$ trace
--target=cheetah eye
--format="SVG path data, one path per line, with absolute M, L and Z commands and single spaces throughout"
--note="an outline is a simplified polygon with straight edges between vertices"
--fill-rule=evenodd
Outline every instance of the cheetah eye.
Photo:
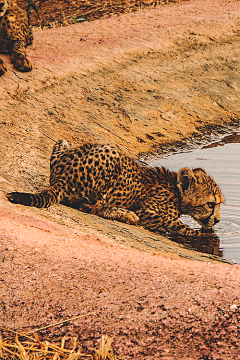
M 214 208 L 215 207 L 215 203 L 213 202 L 208 202 L 208 207 L 210 208 Z

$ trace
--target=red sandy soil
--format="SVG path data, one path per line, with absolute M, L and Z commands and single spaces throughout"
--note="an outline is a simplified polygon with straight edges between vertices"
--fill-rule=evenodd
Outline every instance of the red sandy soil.
M 102 334 L 107 334 L 114 338 L 116 351 L 127 358 L 142 359 L 239 359 L 239 345 L 240 315 L 238 310 L 239 304 L 239 266 L 208 262 L 201 262 L 142 252 L 115 244 L 108 239 L 87 232 L 77 226 L 73 228 L 57 224 L 27 211 L 23 212 L 11 205 L 7 208 L 1 205 L 1 312 L 1 326 L 13 329 L 26 331 L 89 312 L 96 314 L 58 326 L 39 332 L 46 338 L 56 341 L 66 334 L 68 339 L 78 335 L 83 346 L 90 348 L 100 339 Z
M 70 341 L 76 335 L 86 349 L 95 346 L 103 334 L 113 337 L 116 353 L 124 355 L 126 359 L 240 360 L 240 266 L 223 263 L 214 258 L 183 248 L 164 238 L 140 228 L 105 220 L 58 205 L 42 210 L 10 204 L 5 198 L 5 193 L 14 189 L 33 191 L 47 184 L 49 159 L 54 139 L 65 138 L 76 142 L 86 138 L 114 143 L 136 156 L 141 152 L 154 151 L 157 145 L 191 138 L 193 133 L 203 137 L 202 128 L 225 124 L 239 117 L 239 26 L 240 22 L 239 1 L 235 0 L 191 0 L 182 3 L 107 19 L 55 29 L 36 31 L 34 45 L 26 51 L 35 68 L 29 74 L 14 73 L 7 55 L 2 56 L 9 67 L 9 72 L 0 79 L 0 153 L 1 157 L 0 188 L 0 268 L 0 327 L 21 331 L 27 331 L 90 312 L 95 314 L 40 331 L 42 337 L 58 341 L 65 334 Z

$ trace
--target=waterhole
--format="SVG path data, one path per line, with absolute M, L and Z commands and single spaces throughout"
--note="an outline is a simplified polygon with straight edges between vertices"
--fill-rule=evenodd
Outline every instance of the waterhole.
M 221 206 L 221 220 L 218 224 L 214 226 L 214 236 L 210 239 L 191 240 L 180 241 L 198 250 L 233 260 L 235 262 L 240 263 L 240 132 L 235 133 L 224 137 L 218 141 L 189 152 L 184 152 L 171 155 L 165 158 L 152 159 L 147 161 L 150 166 L 163 166 L 173 171 L 177 171 L 181 168 L 186 166 L 191 168 L 200 167 L 204 168 L 215 180 L 220 187 L 224 196 L 225 202 Z M 181 221 L 196 229 L 200 228 L 198 224 L 191 218 L 185 215 L 181 217 Z

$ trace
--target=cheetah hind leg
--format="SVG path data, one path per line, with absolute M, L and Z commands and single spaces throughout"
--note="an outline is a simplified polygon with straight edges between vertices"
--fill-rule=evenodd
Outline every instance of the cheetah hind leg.
M 11 60 L 15 68 L 22 72 L 27 72 L 31 71 L 33 67 L 31 63 L 26 57 L 25 47 L 22 41 L 16 41 L 13 47 L 12 52 Z
M 135 212 L 125 209 L 117 207 L 98 206 L 89 204 L 82 204 L 79 208 L 80 211 L 88 212 L 89 213 L 100 216 L 107 219 L 114 220 L 122 222 L 129 224 L 135 225 L 139 222 L 139 218 L 136 214 Z
M 5 64 L 1 58 L 0 61 L 0 76 L 4 75 L 7 71 L 7 68 Z
M 135 213 L 135 212 L 125 209 L 114 207 L 107 207 L 102 209 L 102 214 L 101 216 L 108 219 L 115 220 L 129 224 L 130 224 L 134 225 L 138 223 L 139 219 L 139 218 Z

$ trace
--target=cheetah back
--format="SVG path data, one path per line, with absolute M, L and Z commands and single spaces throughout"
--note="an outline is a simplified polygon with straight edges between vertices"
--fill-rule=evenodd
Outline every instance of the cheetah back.
M 77 199 L 87 199 L 91 204 L 100 201 L 106 206 L 130 207 L 136 202 L 136 198 L 139 194 L 141 184 L 139 180 L 139 165 L 129 158 L 122 154 L 116 148 L 106 145 L 90 144 L 86 143 L 80 147 L 64 151 L 55 158 L 56 150 L 50 165 L 51 170 L 50 181 L 51 187 L 59 183 L 64 184 L 65 192 L 64 198 L 73 197 Z

